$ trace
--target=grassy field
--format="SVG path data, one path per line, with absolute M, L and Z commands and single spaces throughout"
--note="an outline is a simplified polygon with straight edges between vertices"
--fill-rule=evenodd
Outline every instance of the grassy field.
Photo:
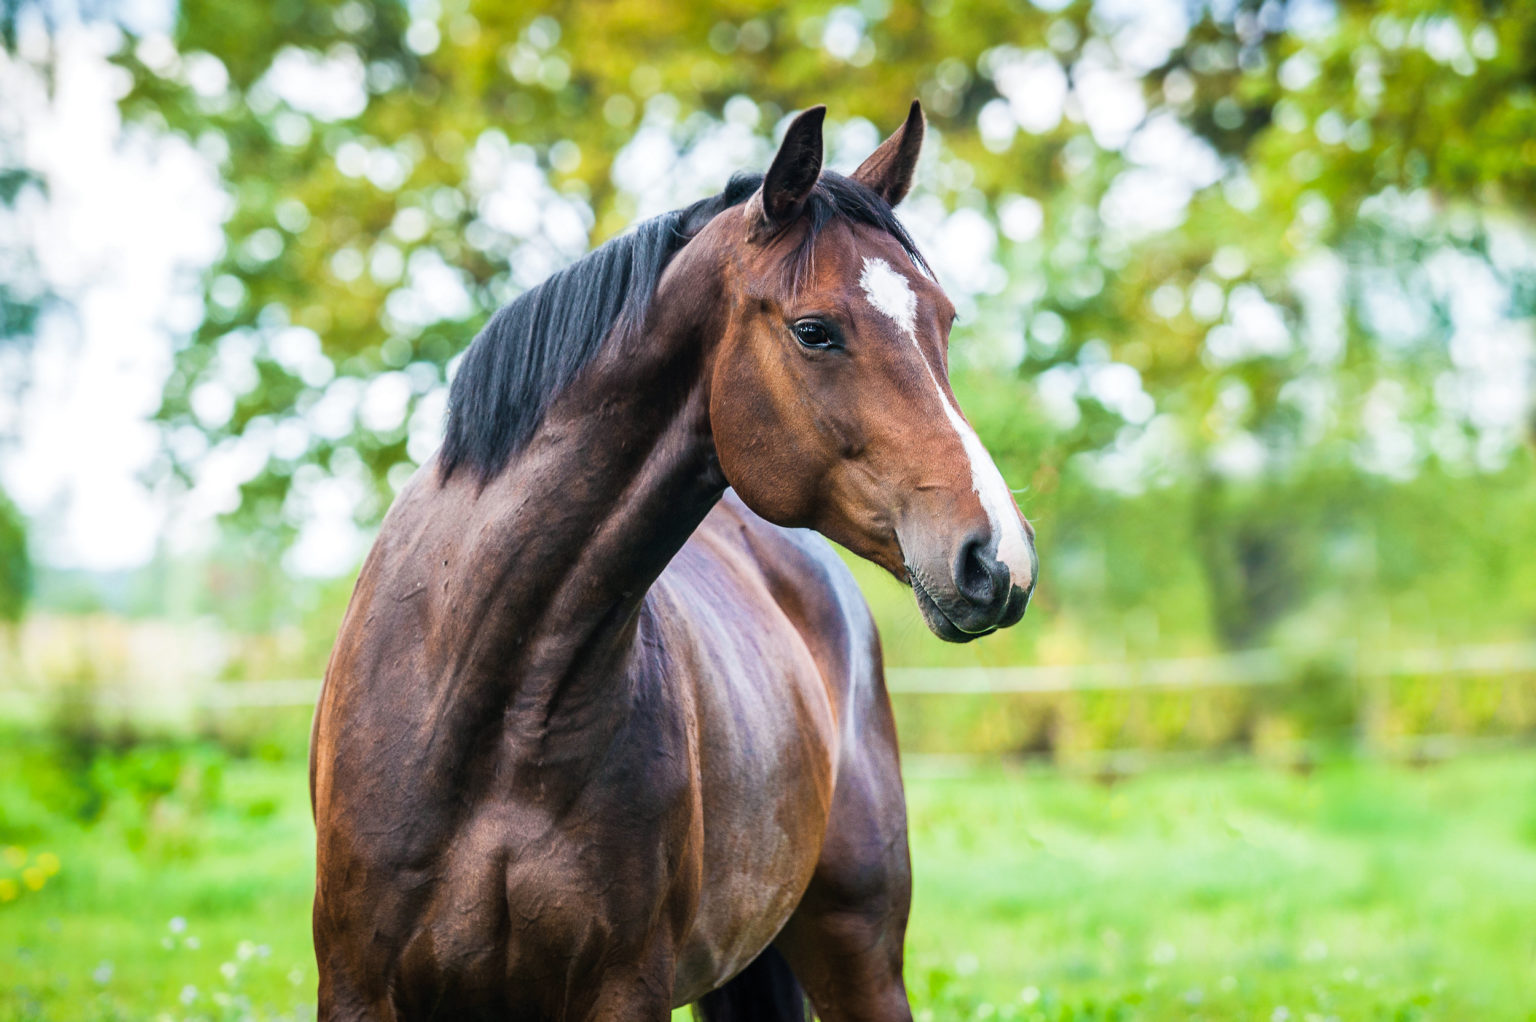
M 1241 763 L 1147 774 L 1108 787 L 1044 770 L 913 762 L 908 779 L 917 888 L 909 945 L 908 983 L 921 1019 L 1536 1019 L 1536 751 L 1500 753 L 1421 770 L 1340 761 L 1300 777 Z M 224 1019 L 311 1018 L 314 977 L 307 932 L 312 842 L 301 762 L 293 758 L 232 758 L 215 745 L 165 744 L 81 755 L 15 733 L 0 735 L 0 1019 Z

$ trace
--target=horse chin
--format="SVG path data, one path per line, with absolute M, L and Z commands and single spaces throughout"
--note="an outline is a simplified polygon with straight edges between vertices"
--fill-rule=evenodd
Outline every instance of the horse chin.
M 995 625 L 978 632 L 970 632 L 961 628 L 950 619 L 920 584 L 915 581 L 912 587 L 916 602 L 926 624 L 937 637 L 948 642 L 962 644 L 993 633 L 998 629 Z

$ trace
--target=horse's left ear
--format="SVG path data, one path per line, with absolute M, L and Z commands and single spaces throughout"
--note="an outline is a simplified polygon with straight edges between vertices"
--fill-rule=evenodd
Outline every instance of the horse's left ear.
M 915 167 L 925 134 L 925 119 L 919 102 L 914 99 L 905 123 L 876 149 L 858 168 L 852 175 L 852 179 L 870 188 L 887 201 L 893 207 L 902 201 L 911 187 Z
M 823 156 L 822 128 L 826 112 L 826 106 L 815 106 L 800 114 L 791 124 L 754 200 L 758 208 L 758 229 L 769 235 L 775 234 L 795 221 L 800 215 L 820 175 Z

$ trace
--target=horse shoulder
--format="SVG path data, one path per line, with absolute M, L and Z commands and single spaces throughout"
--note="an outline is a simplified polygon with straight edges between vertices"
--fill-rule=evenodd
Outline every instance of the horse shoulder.
M 822 536 L 807 529 L 782 528 L 757 516 L 729 490 L 703 527 L 731 537 L 751 560 L 755 572 L 814 659 L 823 683 L 836 706 L 839 720 L 851 726 L 868 709 L 865 705 L 876 688 L 883 692 L 880 639 L 870 609 L 849 568 Z

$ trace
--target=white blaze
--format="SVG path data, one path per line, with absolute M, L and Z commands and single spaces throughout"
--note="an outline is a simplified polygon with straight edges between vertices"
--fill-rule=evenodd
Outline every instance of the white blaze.
M 997 538 L 997 556 L 1009 570 L 1014 584 L 1027 588 L 1032 580 L 1033 561 L 1022 521 L 1000 472 L 979 438 L 947 397 L 917 340 L 915 331 L 917 299 L 906 277 L 881 258 L 865 257 L 860 283 L 869 302 L 898 325 L 912 343 L 933 384 L 941 405 L 968 456 L 974 490 Z

